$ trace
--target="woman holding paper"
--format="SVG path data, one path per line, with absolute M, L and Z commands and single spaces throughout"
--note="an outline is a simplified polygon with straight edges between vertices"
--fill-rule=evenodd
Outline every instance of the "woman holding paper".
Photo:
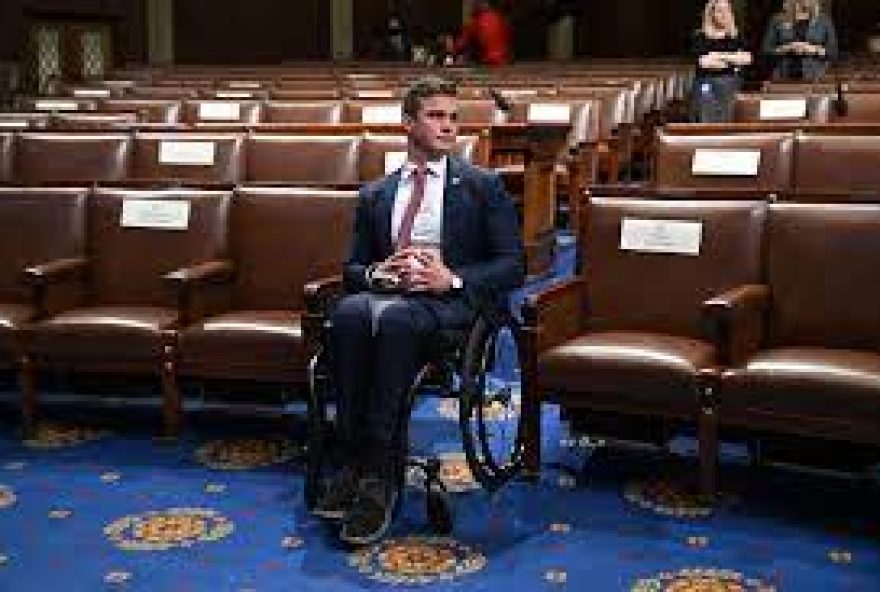
M 752 63 L 752 56 L 745 48 L 745 43 L 738 30 L 729 0 L 708 0 L 703 11 L 702 27 L 696 32 L 694 39 L 694 54 L 697 59 L 697 68 L 692 95 L 692 119 L 697 122 L 724 122 L 732 120 L 734 97 L 740 86 L 740 69 Z
M 822 12 L 819 0 L 785 0 L 781 11 L 768 25 L 763 42 L 763 52 L 774 61 L 774 79 L 815 81 L 823 76 L 830 61 L 837 58 L 837 41 L 835 29 L 830 17 Z

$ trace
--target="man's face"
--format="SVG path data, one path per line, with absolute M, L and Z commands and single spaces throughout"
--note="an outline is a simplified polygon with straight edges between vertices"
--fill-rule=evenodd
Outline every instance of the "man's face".
M 450 96 L 436 95 L 422 99 L 419 110 L 413 118 L 406 120 L 406 127 L 411 143 L 415 149 L 422 152 L 430 159 L 439 157 L 449 152 L 454 148 L 458 129 L 457 118 L 457 99 Z

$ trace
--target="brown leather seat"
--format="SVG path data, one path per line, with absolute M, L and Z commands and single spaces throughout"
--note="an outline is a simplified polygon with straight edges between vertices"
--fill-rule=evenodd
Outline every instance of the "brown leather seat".
M 179 122 L 182 102 L 178 100 L 120 98 L 101 101 L 100 108 L 102 112 L 133 112 L 138 114 L 141 121 L 152 123 L 174 124 Z
M 358 135 L 265 134 L 255 133 L 246 139 L 246 178 L 247 182 L 349 184 L 354 185 L 359 182 L 358 167 L 358 155 L 362 138 Z
M 303 333 L 303 318 L 305 310 L 304 286 L 308 281 L 338 275 L 347 249 L 357 196 L 357 191 L 291 188 L 245 188 L 236 191 L 232 220 L 232 241 L 236 272 L 231 308 L 189 327 L 182 333 L 180 343 L 180 372 L 184 377 L 243 379 L 302 383 L 305 379 L 309 352 Z
M 380 178 L 386 174 L 386 166 L 389 162 L 389 153 L 401 153 L 407 150 L 407 138 L 403 135 L 366 133 L 362 136 L 358 158 L 359 180 L 368 182 Z M 486 164 L 479 161 L 479 137 L 467 135 L 457 137 L 455 152 L 462 159 L 480 165 Z
M 15 140 L 14 181 L 22 184 L 89 183 L 122 181 L 128 176 L 132 152 L 132 140 L 129 134 L 121 132 L 76 133 L 75 132 L 22 132 Z
M 876 135 L 851 135 L 847 134 L 802 132 L 798 135 L 796 145 L 796 164 L 793 191 L 800 197 L 830 195 L 836 195 L 843 199 L 870 196 L 876 201 L 880 184 L 880 138 Z
M 66 295 L 53 292 L 33 293 L 40 288 L 27 286 L 23 281 L 23 272 L 27 267 L 38 268 L 49 274 L 62 274 L 85 255 L 85 215 L 87 190 L 80 188 L 74 189 L 0 188 L 0 227 L 4 228 L 0 236 L 0 348 L 0 366 L 8 366 L 19 357 L 18 331 L 28 322 L 49 312 L 59 302 L 63 302 Z
M 761 245 L 764 204 L 753 201 L 677 201 L 595 197 L 584 207 L 585 219 L 580 227 L 582 249 L 586 256 L 582 275 L 528 298 L 524 311 L 526 326 L 523 412 L 527 419 L 527 463 L 534 472 L 539 467 L 539 401 L 552 399 L 572 414 L 609 413 L 697 422 L 701 427 L 702 486 L 707 491 L 712 489 L 712 462 L 715 445 L 711 413 L 701 408 L 705 383 L 701 375 L 723 365 L 727 351 L 722 340 L 705 333 L 702 312 L 706 300 L 760 281 Z M 623 228 L 631 220 L 690 222 L 700 225 L 697 249 L 689 254 L 641 251 L 638 247 L 621 249 Z
M 206 99 L 202 100 L 190 100 L 184 101 L 182 109 L 182 122 L 191 124 L 200 123 L 230 123 L 253 124 L 259 122 L 261 118 L 261 105 L 260 101 L 248 100 Z
M 328 100 L 322 101 L 283 101 L 273 100 L 264 103 L 262 114 L 262 123 L 329 124 L 337 124 L 342 122 L 343 105 L 341 101 Z
M 244 135 L 236 133 L 184 132 L 141 132 L 135 134 L 131 178 L 135 180 L 172 181 L 230 185 L 239 182 L 243 176 L 244 154 Z
M 741 93 L 736 96 L 734 104 L 734 122 L 789 122 L 797 121 L 813 123 L 827 123 L 830 117 L 831 97 L 826 94 L 761 94 Z M 804 100 L 806 109 L 804 117 L 792 118 L 781 118 L 775 117 L 768 120 L 766 112 L 762 118 L 762 102 L 770 100 Z
M 781 204 L 773 204 L 768 211 L 766 246 L 766 272 L 767 298 L 750 311 L 756 325 L 767 319 L 762 342 L 754 342 L 731 371 L 725 372 L 721 393 L 720 420 L 725 424 L 866 443 L 880 444 L 880 310 L 880 286 L 875 280 L 880 242 L 880 204 Z
M 106 131 L 116 129 L 131 129 L 138 121 L 138 114 L 133 112 L 102 113 L 96 112 L 75 113 L 56 113 L 51 116 L 49 126 L 55 129 L 64 130 L 95 130 Z
M 232 192 L 199 190 L 152 190 L 96 189 L 90 198 L 88 213 L 87 261 L 80 277 L 84 296 L 80 301 L 29 327 L 26 333 L 27 358 L 23 366 L 22 380 L 27 423 L 32 425 L 36 404 L 34 370 L 42 369 L 143 374 L 162 377 L 165 427 L 168 434 L 177 432 L 180 416 L 180 398 L 174 380 L 176 330 L 209 309 L 219 283 L 228 282 L 232 270 L 228 257 L 227 221 Z M 185 204 L 184 224 L 176 229 L 156 228 L 147 220 L 131 219 L 130 204 L 152 199 L 153 209 L 171 204 Z M 170 214 L 161 212 L 154 218 L 160 222 Z M 133 220 L 123 226 L 122 219 Z

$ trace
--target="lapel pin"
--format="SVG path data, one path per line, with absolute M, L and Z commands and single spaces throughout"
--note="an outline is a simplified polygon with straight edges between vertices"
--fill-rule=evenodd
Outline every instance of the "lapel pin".
M 460 182 L 460 178 L 458 177 L 453 177 L 451 180 L 451 184 L 454 185 L 458 185 Z

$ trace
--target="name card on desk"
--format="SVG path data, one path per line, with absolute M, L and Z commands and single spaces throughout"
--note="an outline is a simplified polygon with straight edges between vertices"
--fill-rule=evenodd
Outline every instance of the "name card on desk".
M 123 201 L 120 225 L 123 227 L 130 228 L 143 228 L 165 230 L 184 230 L 188 228 L 190 205 L 189 201 L 176 201 L 141 199 L 131 199 Z
M 792 99 L 764 99 L 760 100 L 759 109 L 759 119 L 763 121 L 768 120 L 778 120 L 805 119 L 807 116 L 807 102 L 805 98 L 796 98 Z
M 39 111 L 77 111 L 79 106 L 77 102 L 73 101 L 45 100 L 39 100 L 35 102 L 35 109 Z
M 210 121 L 236 121 L 240 119 L 241 104 L 233 102 L 204 102 L 199 104 L 198 109 L 198 116 L 199 120 Z
M 104 89 L 73 89 L 73 96 L 77 97 L 86 98 L 98 98 L 109 97 L 111 93 L 110 89 L 102 88 Z
M 662 220 L 624 218 L 621 225 L 620 249 L 626 251 L 694 256 L 699 255 L 702 236 L 702 223 L 696 221 Z
M 0 129 L 24 129 L 28 127 L 28 121 L 24 120 L 0 120 Z
M 694 153 L 692 163 L 692 174 L 696 176 L 704 175 L 711 176 L 758 176 L 761 154 L 760 150 L 718 149 L 697 149 Z
M 254 96 L 252 92 L 244 91 L 217 91 L 215 94 L 216 98 L 223 99 L 250 99 Z
M 386 175 L 397 170 L 406 162 L 407 155 L 407 151 L 389 151 L 384 154 L 384 171 Z
M 158 159 L 160 164 L 173 165 L 204 166 L 210 166 L 214 164 L 215 160 L 215 143 L 208 141 L 163 141 L 160 143 Z
M 398 124 L 402 122 L 402 105 L 399 103 L 387 103 L 389 104 L 367 105 L 362 108 L 362 123 L 369 124 Z
M 358 97 L 363 98 L 394 98 L 395 94 L 395 90 L 385 89 L 365 89 L 357 91 Z
M 528 106 L 527 121 L 531 123 L 569 123 L 571 115 L 571 105 L 566 103 L 530 103 Z

